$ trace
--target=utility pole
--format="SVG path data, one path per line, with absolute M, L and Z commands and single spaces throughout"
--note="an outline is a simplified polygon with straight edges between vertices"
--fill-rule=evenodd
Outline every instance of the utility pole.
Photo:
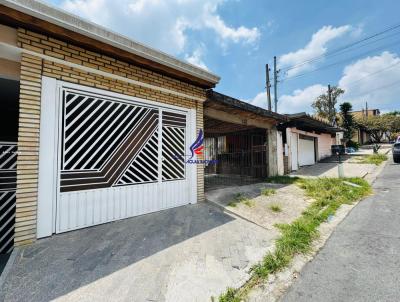
M 271 86 L 270 81 L 270 77 L 269 73 L 270 71 L 269 66 L 270 65 L 266 64 L 266 86 L 268 102 L 268 110 L 271 111 L 272 109 L 271 97 L 270 88 Z
M 277 67 L 276 56 L 274 56 L 274 96 L 275 108 L 275 112 L 279 111 L 277 109 L 278 98 L 277 95 L 277 90 L 278 76 L 279 70 L 277 70 Z
M 368 114 L 369 116 L 368 111 L 368 104 L 366 101 L 366 116 L 368 120 Z
M 332 120 L 332 115 L 333 111 L 332 108 L 332 104 L 331 87 L 329 83 L 328 85 L 328 113 L 329 117 L 328 115 L 329 120 L 332 124 L 333 121 Z

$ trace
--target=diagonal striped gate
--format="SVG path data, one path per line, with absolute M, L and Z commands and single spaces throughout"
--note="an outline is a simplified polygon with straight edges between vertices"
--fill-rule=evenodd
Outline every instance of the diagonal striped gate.
M 16 209 L 16 176 L 17 154 L 17 143 L 13 142 L 0 142 L 0 254 L 8 253 L 12 250 L 14 242 L 15 213 Z
M 61 85 L 59 92 L 60 104 L 59 109 L 58 168 L 56 219 L 56 232 L 62 232 L 138 215 L 193 202 L 192 189 L 195 173 L 188 173 L 194 167 L 188 167 L 182 159 L 191 142 L 190 139 L 195 131 L 192 125 L 195 121 L 186 109 L 170 108 L 154 102 L 144 101 L 93 89 L 76 89 L 78 85 Z

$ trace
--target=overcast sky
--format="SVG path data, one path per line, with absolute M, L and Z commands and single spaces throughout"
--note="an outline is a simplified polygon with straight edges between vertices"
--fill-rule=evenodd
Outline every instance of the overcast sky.
M 335 52 L 338 48 L 358 41 L 400 23 L 400 1 L 369 1 L 363 0 L 313 1 L 217 0 L 48 0 L 46 1 L 141 42 L 211 71 L 222 78 L 217 91 L 262 107 L 266 107 L 265 81 L 265 63 L 272 64 L 274 55 L 278 56 L 278 67 L 282 70 L 280 74 L 282 81 L 278 87 L 279 113 L 290 113 L 304 111 L 312 113 L 311 104 L 315 97 L 327 90 L 327 84 L 338 85 L 347 91 L 340 101 L 350 101 L 355 109 L 359 109 L 368 101 L 369 107 L 379 108 L 383 111 L 400 110 L 400 27 L 343 51 Z

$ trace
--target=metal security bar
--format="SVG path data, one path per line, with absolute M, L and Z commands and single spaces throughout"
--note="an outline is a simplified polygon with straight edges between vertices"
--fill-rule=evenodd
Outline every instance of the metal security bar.
M 205 147 L 204 149 L 205 159 L 212 163 L 205 165 L 205 187 L 208 190 L 222 186 L 230 186 L 239 185 L 257 182 L 267 177 L 267 145 L 266 135 L 251 131 L 246 131 L 236 134 L 229 134 L 205 138 Z
M 17 154 L 17 143 L 13 142 L 0 142 L 0 254 L 9 253 L 13 249 L 14 241 L 15 214 L 16 208 L 16 176 Z
M 185 175 L 185 165 L 184 161 L 180 159 L 185 157 L 185 137 L 186 119 L 186 115 L 163 111 L 162 116 L 162 129 L 163 133 L 162 138 L 162 154 L 163 158 L 162 163 L 162 177 L 163 181 L 184 179 Z
M 82 91 L 65 89 L 62 93 L 61 141 L 61 167 L 60 192 L 69 192 L 150 183 L 161 181 L 180 180 L 185 178 L 185 164 L 178 158 L 183 158 L 185 151 L 186 114 L 182 114 L 142 104 Z M 159 152 L 160 148 L 162 152 L 162 163 L 160 163 Z M 159 176 L 159 169 L 161 165 L 162 180 Z M 162 127 L 158 127 L 160 117 L 162 122 Z

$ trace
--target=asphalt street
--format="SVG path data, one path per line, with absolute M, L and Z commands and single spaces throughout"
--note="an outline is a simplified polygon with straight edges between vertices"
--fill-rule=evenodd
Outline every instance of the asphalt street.
M 325 302 L 334 301 L 375 301 L 400 301 L 400 165 L 390 160 L 380 175 L 373 184 L 374 195 L 360 202 L 337 228 L 326 244 L 312 261 L 305 266 L 297 280 L 282 298 L 283 302 L 321 301 Z

